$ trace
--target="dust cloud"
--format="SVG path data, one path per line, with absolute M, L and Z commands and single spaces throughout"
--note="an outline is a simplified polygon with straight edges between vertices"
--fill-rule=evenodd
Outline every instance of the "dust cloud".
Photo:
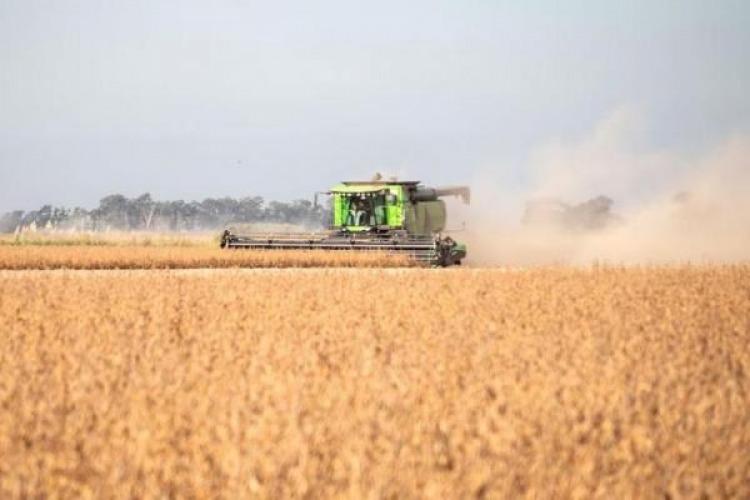
M 734 262 L 750 260 L 750 135 L 738 134 L 720 141 L 706 151 L 690 155 L 650 148 L 646 144 L 647 128 L 637 111 L 621 107 L 579 141 L 553 141 L 532 154 L 528 163 L 528 188 L 515 191 L 504 189 L 503 179 L 489 170 L 473 180 L 472 206 L 457 211 L 456 217 L 467 221 L 467 230 L 454 236 L 469 245 L 469 263 L 476 265 L 527 265 L 608 263 L 613 264 L 640 264 Z M 577 204 L 601 195 L 611 198 L 617 222 L 598 229 L 573 229 L 553 224 L 522 224 L 524 205 L 531 200 L 552 199 Z

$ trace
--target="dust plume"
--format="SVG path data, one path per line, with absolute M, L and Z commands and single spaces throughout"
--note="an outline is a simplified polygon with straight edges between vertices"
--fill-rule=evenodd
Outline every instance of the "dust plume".
M 474 264 L 502 265 L 614 263 L 734 262 L 750 260 L 750 134 L 736 134 L 721 141 L 701 153 L 692 155 L 647 147 L 645 139 L 649 131 L 640 116 L 634 109 L 620 108 L 578 141 L 553 141 L 533 153 L 527 164 L 528 183 L 526 189 L 504 190 L 504 180 L 488 170 L 473 181 L 473 205 L 458 215 L 468 221 L 467 230 L 462 237 L 470 246 L 470 262 Z M 569 204 L 577 204 L 601 195 L 613 199 L 614 223 L 595 229 L 572 228 L 553 224 L 521 224 L 524 206 L 531 200 L 560 200 Z

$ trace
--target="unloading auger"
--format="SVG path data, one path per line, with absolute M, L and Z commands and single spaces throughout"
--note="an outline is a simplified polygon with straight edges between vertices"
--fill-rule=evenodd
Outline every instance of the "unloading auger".
M 381 251 L 393 254 L 405 254 L 424 265 L 439 266 L 460 265 L 466 254 L 466 246 L 443 234 L 446 222 L 446 206 L 442 198 L 448 196 L 459 196 L 465 204 L 470 204 L 470 189 L 465 186 L 434 188 L 425 187 L 418 181 L 375 181 L 345 181 L 323 194 L 331 195 L 331 225 L 327 231 L 318 233 L 253 234 L 239 235 L 228 229 L 224 231 L 221 240 L 221 248 L 308 250 L 317 249 L 336 251 Z

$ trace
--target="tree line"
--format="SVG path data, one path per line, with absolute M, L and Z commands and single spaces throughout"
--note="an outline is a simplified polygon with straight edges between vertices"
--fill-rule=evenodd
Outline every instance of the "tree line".
M 98 206 L 90 210 L 81 207 L 69 208 L 45 205 L 37 210 L 8 212 L 0 216 L 0 231 L 5 233 L 34 230 L 107 231 L 111 230 L 134 231 L 165 231 L 212 230 L 234 224 L 253 223 L 273 223 L 302 225 L 308 227 L 319 227 L 328 225 L 328 211 L 323 207 L 317 206 L 308 200 L 296 200 L 289 202 L 272 201 L 267 202 L 260 196 L 237 198 L 208 198 L 201 201 L 157 201 L 148 193 L 130 199 L 122 194 L 113 194 L 101 199 Z

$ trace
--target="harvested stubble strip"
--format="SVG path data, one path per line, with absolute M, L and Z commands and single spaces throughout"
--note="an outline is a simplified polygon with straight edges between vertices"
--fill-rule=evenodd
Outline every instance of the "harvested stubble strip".
M 356 253 L 313 251 L 263 251 L 225 250 L 195 247 L 141 247 L 51 246 L 0 247 L 0 269 L 11 270 L 56 269 L 181 269 L 204 268 L 277 268 L 310 267 L 406 267 L 412 265 L 405 257 L 373 252 Z

